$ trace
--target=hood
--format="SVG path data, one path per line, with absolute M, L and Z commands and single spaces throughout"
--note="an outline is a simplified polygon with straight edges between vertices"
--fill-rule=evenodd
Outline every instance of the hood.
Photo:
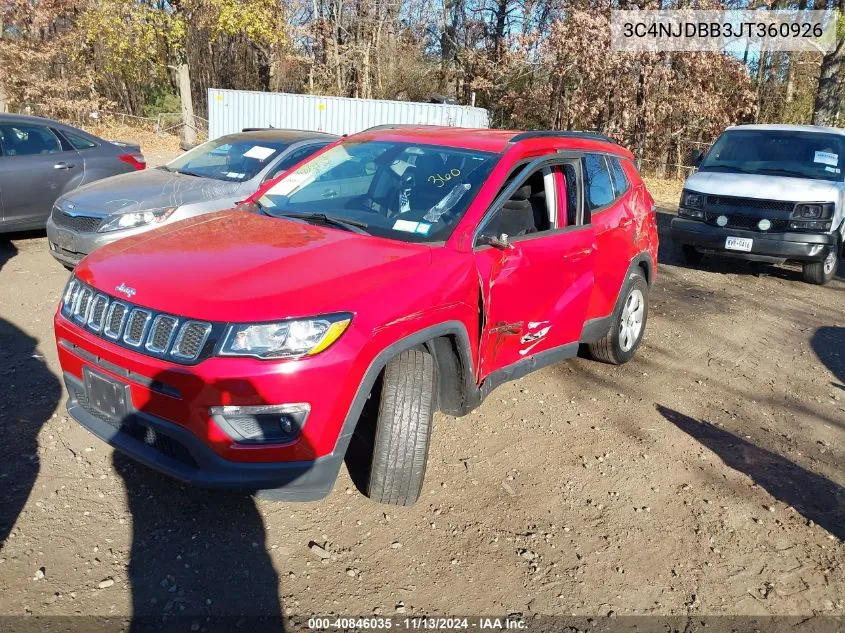
M 160 169 L 150 169 L 118 175 L 93 182 L 81 187 L 62 197 L 57 203 L 60 208 L 76 212 L 106 215 L 121 212 L 131 212 L 175 206 L 224 198 L 235 194 L 241 183 L 189 176 Z
M 75 272 L 82 280 L 113 296 L 122 296 L 115 289 L 122 284 L 135 290 L 132 303 L 177 315 L 212 321 L 269 321 L 284 318 L 361 309 L 359 297 L 375 288 L 388 288 L 393 284 L 413 283 L 413 276 L 430 267 L 432 250 L 426 245 L 406 243 L 293 221 L 267 217 L 240 210 L 229 210 L 180 221 L 143 234 L 126 238 L 96 250 L 81 262 Z
M 839 194 L 836 183 L 810 179 L 768 175 L 715 172 L 696 172 L 685 181 L 684 189 L 707 194 L 799 202 L 837 202 Z

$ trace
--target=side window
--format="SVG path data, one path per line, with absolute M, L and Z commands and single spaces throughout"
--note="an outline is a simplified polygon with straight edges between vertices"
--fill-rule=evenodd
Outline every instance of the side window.
M 9 156 L 16 156 L 46 154 L 61 152 L 61 146 L 56 136 L 45 127 L 14 123 L 0 125 L 0 133 L 3 139 L 5 153 Z
M 608 156 L 606 159 L 610 167 L 611 178 L 615 194 L 615 198 L 618 198 L 626 192 L 629 186 L 629 182 L 626 175 L 619 158 Z
M 60 131 L 55 128 L 50 128 L 50 131 L 56 136 L 60 143 L 61 151 L 73 151 L 73 147 L 69 141 L 62 135 Z
M 553 205 L 556 193 L 551 167 L 534 170 L 526 179 L 520 179 L 521 183 L 482 228 L 481 235 L 487 237 L 497 237 L 505 233 L 509 238 L 514 238 L 555 229 L 556 210 Z M 503 187 L 508 188 L 513 179 L 509 179 Z
M 265 179 L 266 180 L 272 179 L 287 170 L 325 146 L 325 144 L 316 144 L 314 145 L 309 145 L 296 149 L 286 156 L 282 158 L 280 162 L 269 172 Z
M 605 159 L 604 155 L 588 154 L 583 157 L 584 175 L 586 186 L 586 194 L 587 205 L 591 211 L 605 206 L 613 202 L 614 198 L 614 194 L 610 174 Z
M 97 146 L 97 144 L 80 135 L 65 129 L 62 133 L 74 149 L 79 150 L 89 149 Z

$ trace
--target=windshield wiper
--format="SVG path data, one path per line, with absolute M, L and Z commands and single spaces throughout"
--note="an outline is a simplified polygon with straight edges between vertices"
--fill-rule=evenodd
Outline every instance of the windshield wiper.
M 753 174 L 758 172 L 751 171 L 739 167 L 727 165 L 702 165 L 698 170 L 703 172 L 710 171 L 719 171 L 724 170 L 730 173 L 734 173 Z
M 800 172 L 785 169 L 775 168 L 770 169 L 764 168 L 759 171 L 766 174 L 777 174 L 787 176 L 802 178 L 812 178 L 812 177 Z
M 323 213 L 315 212 L 309 213 L 303 212 L 283 213 L 276 217 L 285 217 L 297 219 L 308 220 L 320 222 L 360 234 L 369 235 L 370 233 L 365 230 L 369 225 L 361 221 L 345 219 Z
M 200 174 L 187 170 L 176 170 L 179 174 L 200 178 L 206 178 L 207 176 Z

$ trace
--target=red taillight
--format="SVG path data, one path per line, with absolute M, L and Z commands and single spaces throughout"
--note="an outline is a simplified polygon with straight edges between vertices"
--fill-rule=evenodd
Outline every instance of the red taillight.
M 133 168 L 137 170 L 141 170 L 145 169 L 146 165 L 146 161 L 144 156 L 140 153 L 134 153 L 132 154 L 122 154 L 118 157 L 120 160 L 133 166 Z

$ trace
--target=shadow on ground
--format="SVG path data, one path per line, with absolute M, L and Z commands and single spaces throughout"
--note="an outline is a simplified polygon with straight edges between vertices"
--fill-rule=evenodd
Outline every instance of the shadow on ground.
M 18 250 L 16 246 L 5 236 L 0 235 L 0 270 L 2 270 L 3 266 L 17 254 Z
M 132 596 L 131 633 L 173 630 L 175 624 L 182 630 L 226 631 L 235 630 L 284 632 L 285 626 L 279 577 L 269 552 L 265 526 L 254 497 L 247 491 L 208 490 L 182 483 L 145 466 L 123 453 L 115 450 L 112 464 L 123 481 L 132 523 L 132 541 L 127 573 Z M 258 388 L 243 380 L 207 384 L 204 379 L 184 369 L 158 372 L 150 383 L 145 402 L 137 401 L 141 394 L 135 394 L 129 403 L 126 382 L 105 373 L 97 366 L 90 366 L 85 380 L 71 389 L 75 403 L 68 407 L 109 442 L 137 457 L 187 478 L 196 477 L 202 468 L 221 464 L 201 442 L 186 442 L 184 432 L 163 418 L 166 413 L 187 420 L 192 416 L 188 399 L 203 391 L 219 394 L 220 401 L 229 401 L 236 389 L 242 398 Z M 292 483 L 306 471 L 281 471 L 273 479 L 280 487 Z M 225 471 L 216 471 L 221 478 Z
M 784 457 L 755 445 L 723 429 L 704 421 L 700 421 L 663 406 L 655 405 L 658 412 L 667 420 L 713 452 L 729 467 L 750 477 L 776 499 L 794 508 L 807 519 L 811 520 L 841 540 L 845 538 L 845 488 L 820 475 L 810 472 Z
M 811 339 L 811 346 L 817 357 L 834 376 L 838 382 L 831 383 L 840 389 L 845 390 L 845 327 L 824 326 L 817 329 Z
M 0 379 L 4 396 L 0 402 L 0 432 L 3 438 L 0 448 L 0 536 L 0 551 L 8 537 L 31 492 L 40 469 L 38 434 L 55 411 L 61 396 L 60 382 L 49 369 L 43 357 L 37 350 L 38 340 L 29 336 L 7 320 L 0 318 Z
M 233 630 L 247 622 L 250 633 L 266 630 L 284 631 L 281 606 L 279 578 L 268 552 L 264 525 L 255 501 L 250 495 L 207 490 L 182 485 L 176 481 L 152 471 L 120 453 L 114 452 L 113 465 L 125 484 L 128 505 L 132 518 L 132 541 L 128 573 L 132 593 L 133 633 L 159 630 L 169 622 L 181 623 L 183 631 L 194 627 L 229 628 Z

